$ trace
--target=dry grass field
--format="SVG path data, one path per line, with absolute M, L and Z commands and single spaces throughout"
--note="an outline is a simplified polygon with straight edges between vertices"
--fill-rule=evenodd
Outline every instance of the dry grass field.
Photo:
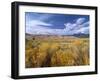
M 30 68 L 47 67 L 51 67 L 68 66 L 76 66 L 85 65 L 89 65 L 89 38 L 80 38 L 72 36 L 34 36 L 31 38 L 29 38 L 24 41 L 26 41 L 25 44 L 26 45 L 25 48 L 25 66 L 26 68 Z

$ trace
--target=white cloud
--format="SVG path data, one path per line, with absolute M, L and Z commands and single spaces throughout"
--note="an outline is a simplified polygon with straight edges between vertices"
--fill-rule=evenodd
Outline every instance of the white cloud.
M 68 31 L 75 29 L 77 27 L 78 27 L 76 23 L 71 24 L 73 23 L 65 23 L 67 24 L 63 24 L 65 25 L 65 29 Z
M 26 27 L 26 33 L 33 34 L 40 34 L 53 35 L 61 35 L 62 34 L 64 30 L 62 29 L 52 29 L 48 27 L 38 26 L 34 26 L 36 27 Z
M 85 27 L 78 30 L 77 29 L 75 33 L 83 33 L 88 34 L 89 30 L 89 27 Z
M 89 21 L 84 23 L 83 22 L 82 26 L 85 27 L 89 26 Z
M 71 22 L 63 24 L 65 25 L 65 28 L 63 29 L 53 29 L 47 26 L 51 26 L 53 25 L 42 21 L 34 20 L 28 22 L 26 26 L 26 33 L 35 34 L 44 34 L 48 35 L 46 34 L 51 35 L 69 35 L 73 34 L 82 33 L 88 34 L 89 32 L 89 21 L 85 22 L 85 19 L 83 18 L 81 18 L 77 19 L 75 23 L 69 23 Z M 79 23 L 80 20 L 80 25 Z
M 27 21 L 26 26 L 32 26 L 32 27 L 41 25 L 46 26 L 52 26 L 52 24 L 49 24 L 45 22 L 38 20 L 33 20 L 28 22 Z
M 80 18 L 76 20 L 76 24 L 80 25 L 81 24 L 85 21 L 85 18 Z
M 77 19 L 75 23 L 68 23 L 64 24 L 65 26 L 65 30 L 69 32 L 69 34 L 79 33 L 83 33 L 88 34 L 89 32 L 89 21 L 85 22 L 85 18 L 81 18 Z
M 63 24 L 65 25 L 65 29 L 63 29 L 68 31 L 72 29 L 73 28 L 73 24 L 69 23 L 65 23 L 67 24 Z

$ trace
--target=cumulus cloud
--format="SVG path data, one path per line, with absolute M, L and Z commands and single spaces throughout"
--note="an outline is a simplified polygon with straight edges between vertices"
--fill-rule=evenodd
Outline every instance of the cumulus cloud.
M 48 23 L 38 20 L 32 20 L 28 22 L 27 21 L 26 28 L 26 33 L 35 34 L 39 34 L 54 35 L 69 35 L 81 33 L 88 34 L 89 32 L 89 21 L 87 21 L 86 23 L 85 18 L 79 18 L 74 22 L 76 23 L 73 23 L 69 22 L 64 24 L 65 28 L 63 29 L 53 29 L 47 26 L 53 26 L 53 24 Z
M 76 24 L 81 25 L 85 20 L 85 18 L 79 18 L 78 20 L 77 18 Z
M 83 27 L 88 27 L 89 25 L 89 21 L 82 24 Z
M 65 24 L 65 29 L 69 31 L 70 33 L 70 34 L 83 33 L 88 34 L 89 32 L 89 21 L 85 22 L 85 18 L 81 18 L 77 19 L 75 23 L 65 23 L 64 26 Z
M 81 33 L 88 34 L 89 32 L 89 27 L 84 27 L 86 28 L 81 28 L 74 33 L 78 34 L 76 33 Z

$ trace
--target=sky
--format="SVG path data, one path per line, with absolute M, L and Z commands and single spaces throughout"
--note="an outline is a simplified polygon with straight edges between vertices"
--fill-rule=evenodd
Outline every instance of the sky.
M 48 13 L 43 13 L 29 12 L 25 12 L 25 19 L 26 33 L 31 34 L 40 35 L 44 34 L 42 35 L 70 35 L 82 33 L 87 34 L 89 34 L 89 15 L 80 15 L 68 14 L 64 14 Z

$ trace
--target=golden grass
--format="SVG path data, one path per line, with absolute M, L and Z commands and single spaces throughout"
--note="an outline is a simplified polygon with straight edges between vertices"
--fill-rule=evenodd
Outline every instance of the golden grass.
M 26 40 L 25 55 L 25 67 L 27 68 L 42 67 L 52 67 L 57 66 L 55 67 L 62 66 L 74 66 L 85 65 L 89 65 L 89 39 L 87 38 L 72 38 L 74 37 L 70 38 L 66 37 L 67 38 L 61 38 L 57 37 L 55 38 L 49 37 L 45 39 L 38 39 L 40 38 L 33 40 L 34 39 L 28 40 Z

